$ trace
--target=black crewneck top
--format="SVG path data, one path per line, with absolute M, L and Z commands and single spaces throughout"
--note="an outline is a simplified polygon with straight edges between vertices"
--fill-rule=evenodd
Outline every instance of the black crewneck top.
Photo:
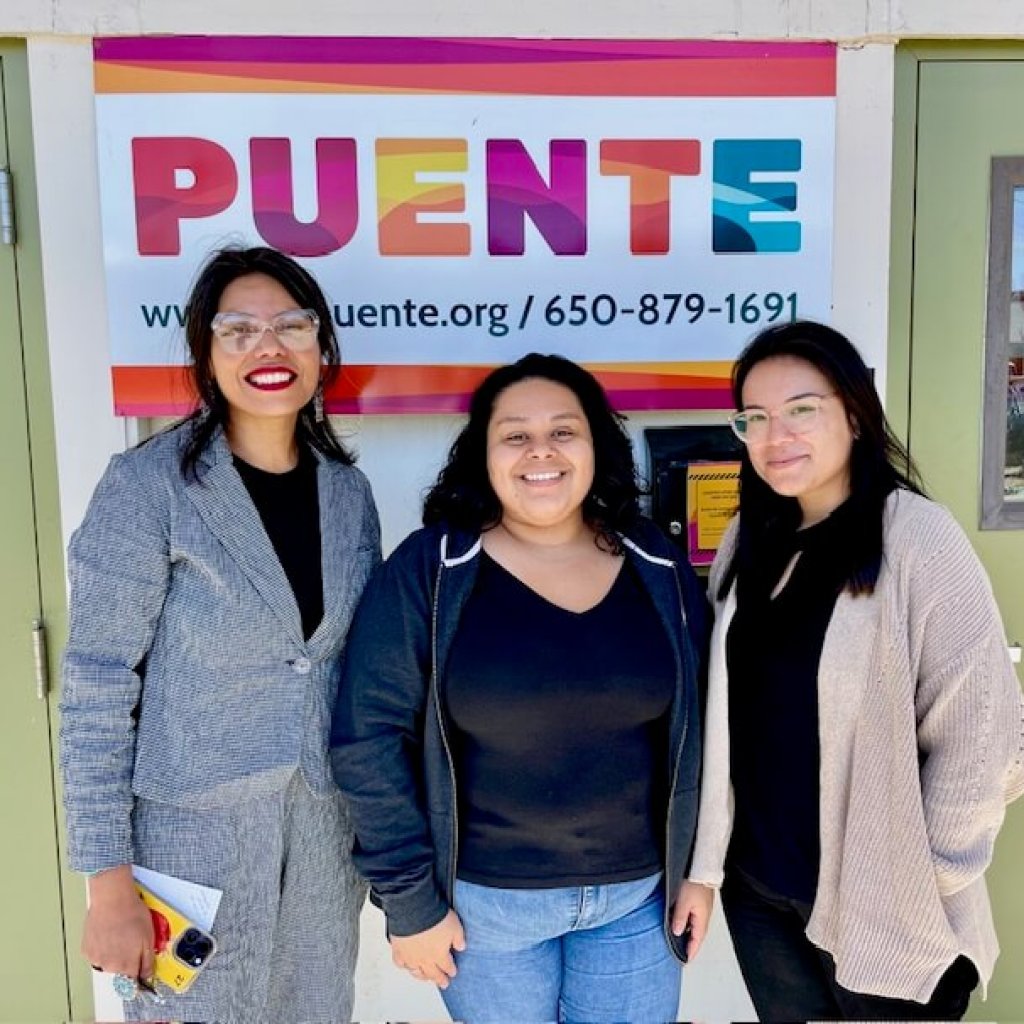
M 295 469 L 282 473 L 272 473 L 256 468 L 235 455 L 233 461 L 253 501 L 295 596 L 300 612 L 304 637 L 309 640 L 324 616 L 319 502 L 316 458 L 308 448 L 302 445 Z
M 814 902 L 820 860 L 818 670 L 826 631 L 844 583 L 836 554 L 844 540 L 844 524 L 849 512 L 845 504 L 820 523 L 780 539 L 758 579 L 737 582 L 737 609 L 725 640 L 729 686 L 730 762 L 735 801 L 734 825 L 729 853 L 730 864 L 777 894 L 808 903 Z M 791 575 L 773 599 L 771 593 L 796 555 Z

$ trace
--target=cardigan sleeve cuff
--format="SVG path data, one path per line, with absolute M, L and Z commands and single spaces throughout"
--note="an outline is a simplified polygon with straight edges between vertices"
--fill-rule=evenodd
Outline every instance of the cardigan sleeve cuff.
M 716 890 L 721 888 L 724 878 L 724 871 L 720 869 L 714 869 L 694 861 L 687 875 L 687 881 L 703 885 Z

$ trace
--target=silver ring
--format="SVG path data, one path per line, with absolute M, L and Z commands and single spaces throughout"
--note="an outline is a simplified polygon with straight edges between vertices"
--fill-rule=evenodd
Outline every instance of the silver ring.
M 139 989 L 138 983 L 136 979 L 122 973 L 116 973 L 113 978 L 113 988 L 116 995 L 124 1001 L 134 1000 L 137 997 Z

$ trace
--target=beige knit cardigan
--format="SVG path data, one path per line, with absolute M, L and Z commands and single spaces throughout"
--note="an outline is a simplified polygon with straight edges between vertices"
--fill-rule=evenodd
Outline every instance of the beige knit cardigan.
M 962 530 L 943 507 L 902 489 L 889 497 L 885 512 L 885 556 L 875 591 L 871 596 L 840 595 L 826 633 L 818 673 L 821 853 L 817 893 L 806 935 L 835 958 L 838 983 L 856 992 L 927 1002 L 945 969 L 961 953 L 975 962 L 984 987 L 990 978 L 998 950 L 984 876 L 1007 805 L 1024 791 L 1024 699 L 1008 655 L 1004 631 L 987 577 Z M 706 719 L 702 796 L 691 880 L 719 887 L 732 824 L 725 637 L 735 606 L 735 588 L 720 602 L 716 591 L 735 546 L 736 522 L 729 528 L 711 572 L 711 595 L 716 604 Z

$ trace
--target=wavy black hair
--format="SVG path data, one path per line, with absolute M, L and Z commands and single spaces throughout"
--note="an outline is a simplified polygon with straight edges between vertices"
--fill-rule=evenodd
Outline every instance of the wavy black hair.
M 613 409 L 599 381 L 585 369 L 562 356 L 531 353 L 513 363 L 495 369 L 480 384 L 471 397 L 468 420 L 451 447 L 446 463 L 424 500 L 423 521 L 425 525 L 442 522 L 474 532 L 484 531 L 498 524 L 503 508 L 491 485 L 487 469 L 487 431 L 498 396 L 513 384 L 532 379 L 542 379 L 564 386 L 575 395 L 587 419 L 594 445 L 594 481 L 582 505 L 583 521 L 594 530 L 598 546 L 618 554 L 622 549 L 619 534 L 631 528 L 639 515 L 640 488 L 630 440 L 624 428 L 625 418 Z
M 906 449 L 894 433 L 885 416 L 870 370 L 851 341 L 832 327 L 804 319 L 770 327 L 757 334 L 737 358 L 732 375 L 732 395 L 736 409 L 743 409 L 743 386 L 752 369 L 765 360 L 788 356 L 808 362 L 824 375 L 841 402 L 854 434 L 850 460 L 850 495 L 848 501 L 847 534 L 835 552 L 846 588 L 854 595 L 873 593 L 883 558 L 883 517 L 886 498 L 897 487 L 923 494 L 919 475 Z M 739 503 L 740 521 L 737 551 L 719 586 L 719 599 L 724 598 L 734 579 L 752 578 L 777 547 L 779 537 L 797 530 L 802 519 L 798 499 L 777 494 L 754 470 L 747 451 L 742 456 Z
M 184 421 L 191 429 L 181 460 L 181 471 L 186 478 L 195 478 L 198 461 L 217 429 L 227 427 L 231 411 L 214 378 L 211 356 L 213 341 L 211 325 L 224 291 L 236 279 L 253 274 L 263 274 L 278 282 L 295 301 L 297 307 L 315 310 L 320 322 L 318 340 L 323 363 L 322 384 L 325 388 L 336 377 L 340 363 L 340 354 L 330 309 L 321 289 L 311 274 L 288 256 L 272 248 L 229 246 L 212 253 L 198 272 L 185 307 L 185 337 L 190 357 L 190 371 L 193 385 L 201 404 L 197 410 Z M 344 464 L 353 464 L 354 458 L 334 433 L 326 418 L 317 422 L 312 398 L 300 411 L 296 427 L 297 440 Z

